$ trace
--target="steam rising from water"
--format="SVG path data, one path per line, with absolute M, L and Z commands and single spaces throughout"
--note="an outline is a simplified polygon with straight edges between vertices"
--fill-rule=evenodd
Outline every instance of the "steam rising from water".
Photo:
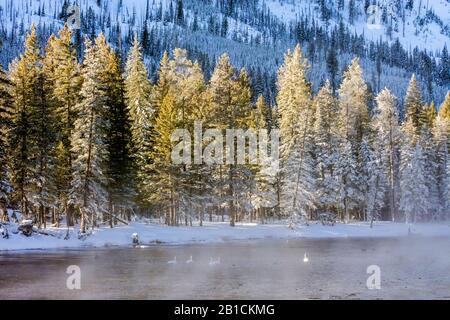
M 359 299 L 391 298 L 395 299 L 430 298 L 450 299 L 450 239 L 403 238 L 386 240 L 378 239 L 352 239 L 237 242 L 217 245 L 164 246 L 122 249 L 108 249 L 0 254 L 0 265 L 2 272 L 0 279 L 0 299 L 17 298 L 114 299 L 129 298 L 144 299 Z M 68 290 L 65 285 L 67 277 L 66 268 L 70 265 L 79 265 L 82 273 L 81 290 Z M 366 284 L 368 265 L 378 265 L 381 269 L 381 290 L 368 290 Z M 168 261 L 177 256 L 177 264 L 167 265 Z M 309 262 L 304 262 L 306 256 Z

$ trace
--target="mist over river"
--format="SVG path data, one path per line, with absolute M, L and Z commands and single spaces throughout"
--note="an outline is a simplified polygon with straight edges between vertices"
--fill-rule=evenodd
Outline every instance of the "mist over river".
M 230 242 L 219 244 L 206 244 L 175 246 L 155 246 L 135 248 L 113 248 L 49 251 L 0 252 L 0 299 L 430 299 L 450 299 L 450 238 L 403 237 L 392 239 L 263 240 Z M 71 290 L 67 289 L 67 280 L 71 275 L 66 273 L 68 266 L 78 266 L 81 273 L 81 290 Z M 381 290 L 368 290 L 367 279 L 372 275 L 367 273 L 367 268 L 374 265 L 380 268 Z

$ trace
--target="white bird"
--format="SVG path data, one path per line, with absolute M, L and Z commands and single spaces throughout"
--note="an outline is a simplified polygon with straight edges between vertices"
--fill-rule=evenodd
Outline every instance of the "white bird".
M 177 262 L 176 256 L 175 255 L 174 259 L 167 262 L 169 264 L 176 264 Z
M 210 260 L 209 265 L 211 266 L 220 264 L 221 263 L 220 260 L 220 256 L 217 260 L 213 260 L 211 257 Z
M 188 264 L 193 263 L 193 258 L 194 257 L 190 256 L 190 259 L 185 262 Z
M 304 263 L 308 263 L 309 261 L 309 259 L 306 253 L 304 255 L 303 261 Z

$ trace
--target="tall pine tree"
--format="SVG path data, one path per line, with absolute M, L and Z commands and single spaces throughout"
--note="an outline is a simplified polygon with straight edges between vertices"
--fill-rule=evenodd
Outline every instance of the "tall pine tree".
M 78 116 L 75 122 L 72 137 L 72 152 L 76 155 L 72 163 L 73 177 L 71 182 L 70 197 L 70 202 L 78 208 L 81 218 L 80 230 L 81 234 L 85 233 L 89 222 L 94 228 L 97 215 L 104 213 L 107 209 L 107 198 L 105 164 L 108 155 L 107 145 L 105 139 L 107 124 L 104 117 L 109 108 L 107 104 L 108 100 L 101 78 L 102 61 L 103 57 L 98 54 L 98 46 L 87 39 L 85 43 L 86 49 L 82 73 L 84 82 L 81 91 L 81 101 L 75 106 Z
M 14 191 L 14 198 L 20 205 L 21 211 L 27 219 L 31 217 L 31 188 L 35 170 L 37 166 L 35 159 L 32 156 L 37 147 L 32 139 L 33 131 L 31 118 L 38 103 L 41 59 L 37 36 L 36 27 L 33 25 L 30 32 L 27 36 L 25 42 L 25 52 L 16 60 L 10 65 L 10 78 L 13 85 L 12 95 L 14 102 L 14 109 L 12 115 L 12 125 L 10 133 L 11 159 L 11 180 Z
M 152 151 L 152 138 L 154 124 L 155 110 L 152 104 L 152 87 L 147 75 L 147 70 L 144 63 L 140 46 L 136 36 L 133 45 L 129 53 L 126 65 L 125 94 L 126 102 L 131 122 L 132 144 L 135 165 L 137 172 L 137 178 L 140 201 L 144 200 L 148 194 L 149 183 L 151 173 L 148 167 L 151 163 L 150 155 Z
M 388 89 L 384 89 L 376 98 L 377 105 L 374 114 L 372 122 L 372 126 L 375 136 L 374 146 L 376 150 L 381 156 L 382 165 L 389 184 L 388 190 L 389 206 L 389 218 L 394 221 L 398 206 L 398 192 L 399 186 L 398 182 L 399 160 L 399 148 L 401 141 L 401 133 L 399 123 L 396 98 Z
M 292 228 L 299 214 L 307 219 L 309 210 L 313 208 L 314 177 L 313 164 L 311 155 L 312 147 L 312 133 L 313 113 L 311 91 L 311 86 L 306 77 L 307 62 L 303 57 L 300 45 L 296 45 L 295 51 L 286 53 L 284 63 L 278 71 L 278 84 L 279 92 L 277 98 L 277 103 L 280 116 L 281 162 L 283 173 L 283 191 L 282 195 L 283 207 L 290 218 Z

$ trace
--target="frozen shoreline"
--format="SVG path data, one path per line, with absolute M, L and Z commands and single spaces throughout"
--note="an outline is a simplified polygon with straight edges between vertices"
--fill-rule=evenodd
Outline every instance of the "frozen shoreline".
M 227 241 L 269 239 L 303 239 L 362 238 L 376 238 L 403 237 L 408 236 L 408 226 L 402 223 L 380 222 L 375 223 L 372 230 L 369 223 L 359 222 L 347 224 L 338 224 L 333 227 L 314 222 L 307 226 L 298 226 L 295 231 L 289 229 L 286 223 L 260 225 L 255 223 L 242 223 L 233 228 L 226 223 L 204 223 L 203 227 L 196 226 L 192 227 L 168 227 L 163 225 L 138 222 L 133 222 L 128 226 L 118 226 L 112 229 L 105 227 L 95 230 L 85 241 L 77 239 L 77 229 L 70 229 L 70 239 L 64 240 L 67 228 L 50 228 L 46 230 L 56 236 L 48 236 L 36 234 L 28 238 L 20 234 L 14 234 L 9 230 L 9 239 L 0 238 L 0 252 L 26 250 L 35 250 L 81 248 L 95 248 L 117 246 L 124 247 L 131 246 L 131 237 L 133 233 L 138 233 L 141 245 L 169 244 L 176 245 L 199 243 L 222 243 Z M 414 235 L 429 237 L 450 237 L 450 223 L 434 224 L 430 223 L 412 225 L 411 230 Z

